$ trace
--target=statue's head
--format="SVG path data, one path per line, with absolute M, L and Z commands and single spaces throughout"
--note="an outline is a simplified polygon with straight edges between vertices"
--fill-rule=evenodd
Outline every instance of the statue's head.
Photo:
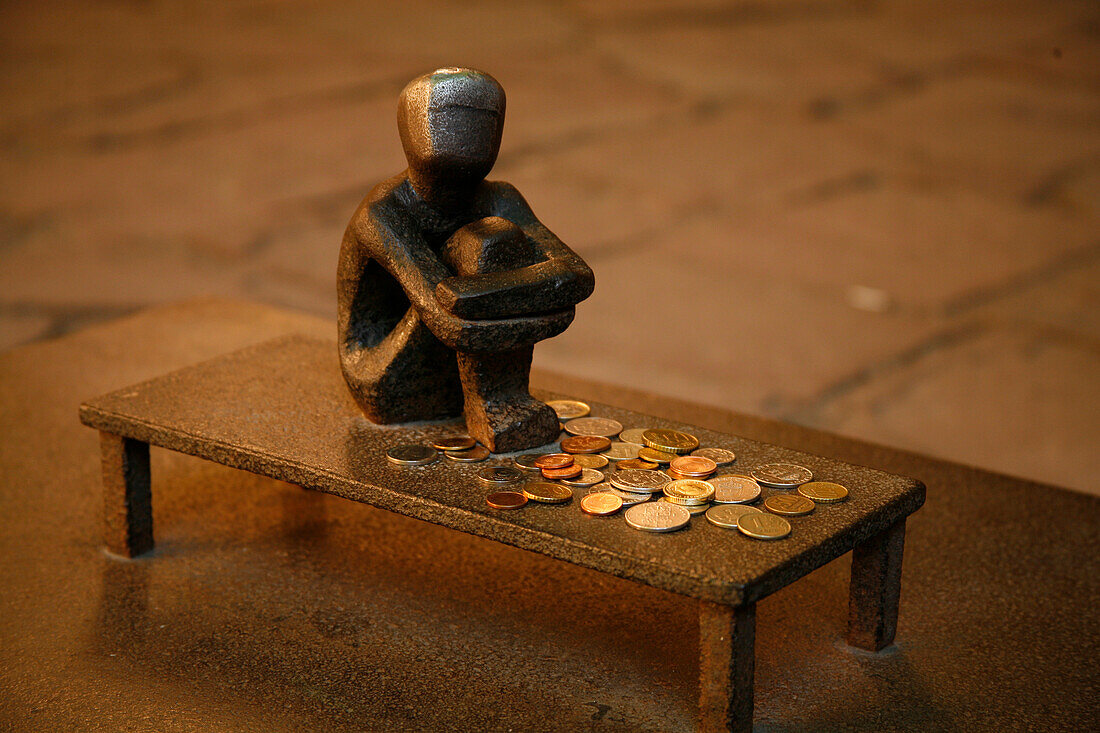
M 468 183 L 484 179 L 494 165 L 500 144 L 505 114 L 505 94 L 499 83 L 487 73 L 465 68 L 443 68 L 417 78 L 408 84 L 400 95 L 398 117 L 400 136 L 409 167 L 420 177 L 442 182 Z

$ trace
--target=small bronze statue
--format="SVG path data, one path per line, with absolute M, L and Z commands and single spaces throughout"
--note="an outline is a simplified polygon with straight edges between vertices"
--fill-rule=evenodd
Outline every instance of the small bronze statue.
M 399 95 L 398 128 L 409 168 L 374 187 L 352 217 L 343 239 L 338 268 L 338 338 L 342 371 L 352 394 L 369 420 L 384 424 L 448 418 L 464 413 L 469 434 L 495 453 L 520 450 L 552 442 L 559 434 L 559 420 L 552 409 L 529 394 L 528 385 L 534 343 L 564 332 L 575 316 L 575 305 L 589 296 L 595 284 L 591 268 L 538 220 L 517 190 L 507 183 L 485 181 L 498 155 L 505 113 L 505 94 L 497 80 L 475 69 L 444 68 L 412 80 Z

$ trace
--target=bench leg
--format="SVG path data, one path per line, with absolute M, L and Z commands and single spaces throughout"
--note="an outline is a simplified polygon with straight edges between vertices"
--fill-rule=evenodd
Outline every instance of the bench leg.
M 149 447 L 147 443 L 100 431 L 101 444 L 105 518 L 105 540 L 108 551 L 126 557 L 134 557 L 153 550 L 153 532 Z
M 751 731 L 753 714 L 755 622 L 755 603 L 734 607 L 700 601 L 700 731 Z
M 850 589 L 847 643 L 851 646 L 876 652 L 890 645 L 895 637 L 898 617 L 905 529 L 905 520 L 903 519 L 853 549 Z

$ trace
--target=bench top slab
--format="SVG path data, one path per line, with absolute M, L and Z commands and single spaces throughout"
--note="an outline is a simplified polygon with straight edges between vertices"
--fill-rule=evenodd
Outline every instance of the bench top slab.
M 238 351 L 91 400 L 80 406 L 81 421 L 94 428 L 357 501 L 696 598 L 732 605 L 756 601 L 852 549 L 856 545 L 921 507 L 926 493 L 921 481 L 588 401 L 594 415 L 613 418 L 627 427 L 672 427 L 696 435 L 702 446 L 728 448 L 738 460 L 723 472 L 748 473 L 755 465 L 783 461 L 807 466 L 819 480 L 840 482 L 850 490 L 847 502 L 818 506 L 809 516 L 788 518 L 793 528 L 789 538 L 772 542 L 757 541 L 709 524 L 702 516 L 694 517 L 689 527 L 669 534 L 642 533 L 629 527 L 621 517 L 592 517 L 581 512 L 576 498 L 565 505 L 529 505 L 515 512 L 488 508 L 484 497 L 494 490 L 475 477 L 485 466 L 511 463 L 508 457 L 495 455 L 481 463 L 461 464 L 441 459 L 422 467 L 399 467 L 386 460 L 384 451 L 397 444 L 423 442 L 452 429 L 460 422 L 381 426 L 367 422 L 349 395 L 341 375 L 334 341 L 292 335 Z M 761 499 L 783 491 L 764 487 Z M 561 396 L 535 392 L 542 400 Z

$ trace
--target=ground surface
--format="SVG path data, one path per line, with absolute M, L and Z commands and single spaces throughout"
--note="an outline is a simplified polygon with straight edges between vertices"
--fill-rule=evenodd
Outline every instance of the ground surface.
M 817 427 L 1088 491 L 1100 491 L 1100 227 L 1100 11 L 1090 2 L 852 2 L 824 0 L 769 2 L 412 2 L 6 3 L 0 11 L 0 345 L 7 346 L 55 335 L 153 303 L 201 293 L 239 295 L 332 316 L 336 251 L 349 214 L 372 184 L 403 168 L 394 122 L 396 93 L 409 78 L 440 65 L 473 65 L 495 73 L 509 92 L 509 118 L 496 177 L 516 183 L 544 221 L 595 267 L 598 288 L 568 332 L 536 349 L 536 363 L 546 369 Z

